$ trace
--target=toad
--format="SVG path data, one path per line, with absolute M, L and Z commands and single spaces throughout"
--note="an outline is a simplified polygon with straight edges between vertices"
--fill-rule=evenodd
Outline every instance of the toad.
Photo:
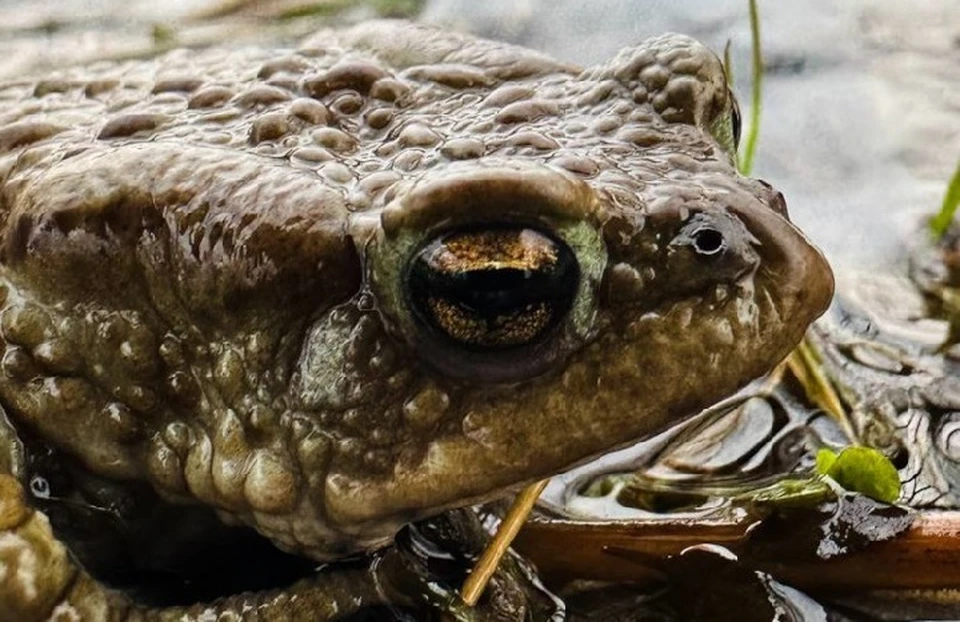
M 782 360 L 830 301 L 834 280 L 824 258 L 788 220 L 783 196 L 769 185 L 737 174 L 738 110 L 717 57 L 689 37 L 668 34 L 625 49 L 606 64 L 582 69 L 521 48 L 403 22 L 372 22 L 343 31 L 323 31 L 291 51 L 250 48 L 172 52 L 154 60 L 99 64 L 0 85 L 0 406 L 1 464 L 9 476 L 0 481 L 0 604 L 27 621 L 66 611 L 94 621 L 118 614 L 94 582 L 58 581 L 44 560 L 71 576 L 41 513 L 26 508 L 22 485 L 39 501 L 55 497 L 117 510 L 130 490 L 147 491 L 166 519 L 150 523 L 140 558 L 158 555 L 146 542 L 176 550 L 178 519 L 194 508 L 212 509 L 220 524 L 246 526 L 283 551 L 318 563 L 386 546 L 403 525 L 447 510 L 483 502 L 658 431 L 741 387 Z M 39 456 L 58 465 L 58 477 L 35 475 Z M 291 599 L 276 619 L 299 619 Z

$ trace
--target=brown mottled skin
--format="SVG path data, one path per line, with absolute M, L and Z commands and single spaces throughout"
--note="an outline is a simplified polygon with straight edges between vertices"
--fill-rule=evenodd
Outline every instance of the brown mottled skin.
M 496 496 L 659 430 L 742 386 L 783 359 L 831 298 L 833 279 L 824 259 L 788 221 L 782 196 L 767 184 L 739 176 L 734 168 L 734 105 L 717 57 L 689 38 L 669 34 L 626 49 L 608 63 L 583 70 L 519 48 L 418 26 L 381 22 L 315 36 L 297 50 L 241 49 L 173 52 L 158 59 L 64 70 L 51 79 L 0 84 L 0 282 L 2 286 L 0 400 L 9 422 L 0 439 L 28 431 L 94 476 L 117 482 L 146 482 L 168 503 L 210 505 L 228 522 L 249 525 L 283 549 L 322 561 L 384 546 L 406 522 Z M 570 245 L 580 266 L 574 303 L 555 331 L 533 348 L 475 354 L 429 332 L 408 309 L 405 269 L 418 248 L 451 227 L 532 226 Z M 54 606 L 78 608 L 83 619 L 122 619 L 128 612 L 89 580 L 62 593 L 52 573 L 42 574 L 32 597 L 13 573 L 0 573 L 0 607 L 20 607 L 18 620 L 45 619 Z M 34 529 L 37 550 L 58 546 L 43 529 L 43 516 L 23 509 L 13 478 L 1 479 L 1 558 L 18 529 Z M 704 225 L 723 236 L 723 251 L 707 257 L 694 253 L 692 237 Z M 23 477 L 19 444 L 9 439 L 8 471 Z M 302 619 L 277 605 L 275 619 Z

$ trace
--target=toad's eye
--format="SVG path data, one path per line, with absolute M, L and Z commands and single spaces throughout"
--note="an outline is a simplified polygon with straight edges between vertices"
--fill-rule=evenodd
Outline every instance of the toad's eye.
M 414 256 L 408 275 L 410 305 L 419 321 L 459 346 L 476 351 L 501 350 L 534 344 L 543 340 L 567 316 L 578 289 L 579 268 L 575 255 L 565 243 L 533 229 L 517 226 L 453 231 L 431 241 Z

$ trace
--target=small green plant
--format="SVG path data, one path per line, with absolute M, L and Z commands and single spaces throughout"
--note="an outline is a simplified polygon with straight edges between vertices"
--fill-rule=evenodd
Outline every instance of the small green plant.
M 894 503 L 900 497 L 900 480 L 897 470 L 887 457 L 876 449 L 860 446 L 851 446 L 845 448 L 838 454 L 829 449 L 819 449 L 816 460 L 816 470 L 821 475 L 829 477 L 846 490 L 860 493 L 875 500 L 887 503 Z
M 960 163 L 959 161 L 957 167 L 948 185 L 945 193 L 940 211 L 930 222 L 930 227 L 933 234 L 937 240 L 942 238 L 950 226 L 960 203 Z

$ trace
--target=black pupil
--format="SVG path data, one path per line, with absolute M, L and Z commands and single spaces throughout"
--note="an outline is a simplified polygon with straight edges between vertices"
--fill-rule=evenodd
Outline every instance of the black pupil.
M 715 255 L 723 250 L 725 244 L 723 236 L 720 232 L 714 229 L 705 228 L 698 231 L 694 234 L 694 246 L 697 252 L 702 255 L 709 256 Z
M 537 342 L 566 316 L 578 288 L 579 267 L 574 254 L 566 244 L 546 234 L 527 228 L 491 228 L 455 232 L 439 237 L 425 247 L 415 256 L 409 272 L 408 283 L 411 307 L 419 320 L 460 346 L 476 350 L 505 349 Z

